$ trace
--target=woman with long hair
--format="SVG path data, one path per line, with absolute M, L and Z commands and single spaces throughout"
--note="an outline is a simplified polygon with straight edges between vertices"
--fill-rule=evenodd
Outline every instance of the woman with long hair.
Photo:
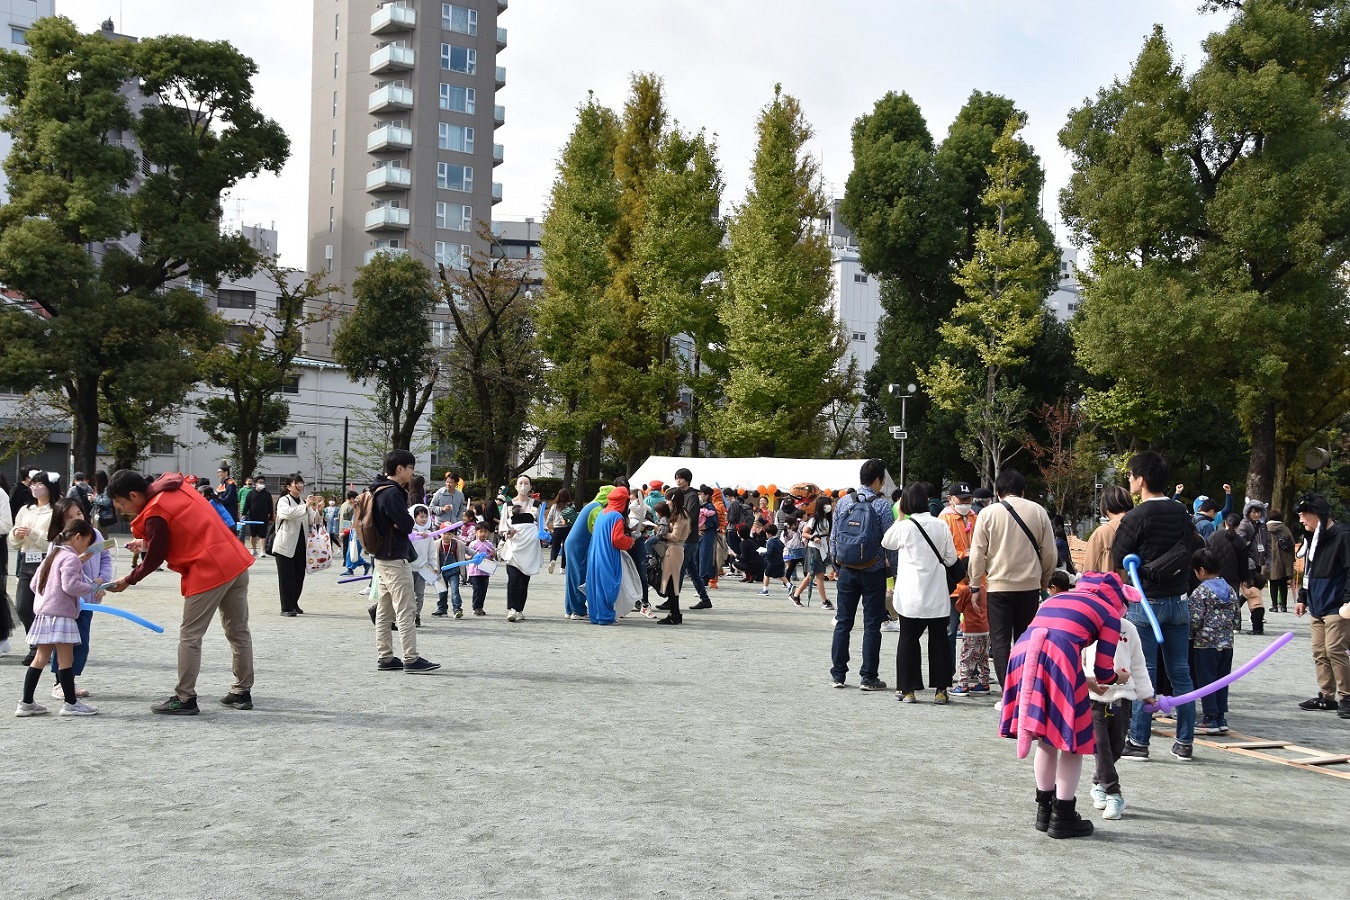
M 516 479 L 516 493 L 504 507 L 499 529 L 502 536 L 500 554 L 507 559 L 507 621 L 515 622 L 524 620 L 523 612 L 527 601 L 530 578 L 542 568 L 542 552 L 538 535 L 538 506 L 533 497 L 531 478 L 522 474 Z
M 829 557 L 829 539 L 832 507 L 823 495 L 814 499 L 814 506 L 811 516 L 803 527 L 801 535 L 806 548 L 806 575 L 790 595 L 795 605 L 802 606 L 801 598 L 804 593 L 809 598 L 812 580 L 817 584 L 822 608 L 828 610 L 833 608 L 825 593 L 826 561 Z
M 691 535 L 692 523 L 687 514 L 683 490 L 676 488 L 672 494 L 668 504 L 670 509 L 669 530 L 661 539 L 665 547 L 659 583 L 656 588 L 658 593 L 666 598 L 666 602 L 655 607 L 669 614 L 657 623 L 664 625 L 682 625 L 682 615 L 679 604 L 680 577 L 684 566 L 685 545 Z
M 276 559 L 281 610 L 281 616 L 294 617 L 304 613 L 299 604 L 307 568 L 307 543 L 310 530 L 320 521 L 320 514 L 314 503 L 315 497 L 302 498 L 305 482 L 302 475 L 294 473 L 285 477 L 283 492 L 278 501 L 276 511 L 276 530 L 273 542 L 273 555 Z

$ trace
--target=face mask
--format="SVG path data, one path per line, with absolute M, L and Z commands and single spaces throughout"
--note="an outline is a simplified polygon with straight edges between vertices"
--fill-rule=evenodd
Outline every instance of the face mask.
M 34 483 L 29 486 L 35 500 L 45 498 L 48 496 L 48 490 L 46 486 L 40 483 Z
M 962 515 L 969 515 L 972 511 L 972 504 L 967 503 L 963 504 L 958 504 L 954 507 L 958 513 Z

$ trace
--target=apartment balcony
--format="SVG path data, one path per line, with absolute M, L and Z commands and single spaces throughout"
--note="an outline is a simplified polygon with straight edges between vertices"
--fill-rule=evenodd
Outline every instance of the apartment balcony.
M 371 93 L 368 100 L 368 112 L 375 113 L 410 110 L 413 106 L 414 94 L 413 89 L 390 85 L 379 88 Z
M 395 150 L 411 149 L 413 142 L 413 135 L 411 129 L 389 125 L 374 130 L 368 135 L 367 146 L 368 152 L 377 152 Z
M 495 127 L 499 127 L 505 124 L 505 107 L 502 105 L 495 105 L 493 118 Z
M 499 89 L 505 86 L 506 82 L 506 68 L 498 65 L 495 69 L 495 86 Z
M 366 180 L 366 191 L 373 192 L 395 190 L 402 191 L 409 190 L 411 186 L 411 170 L 403 167 L 382 166 L 369 171 Z
M 390 230 L 407 230 L 410 226 L 410 210 L 398 207 L 383 206 L 368 211 L 365 216 L 365 230 L 369 231 Z
M 491 191 L 492 203 L 494 205 L 501 202 L 503 198 L 503 193 L 502 184 L 498 182 L 493 182 Z
M 497 9 L 499 14 L 507 10 L 508 6 L 508 0 L 497 0 Z
M 414 68 L 415 53 L 411 48 L 390 44 L 373 52 L 369 59 L 369 73 L 375 75 L 393 72 L 407 71 Z
M 507 48 L 507 37 L 508 33 L 506 28 L 498 27 L 496 31 L 496 45 L 498 52 Z
M 379 9 L 371 16 L 370 25 L 371 34 L 377 35 L 409 31 L 415 27 L 416 19 L 415 11 L 409 7 L 390 4 Z
M 504 146 L 501 144 L 493 144 L 493 165 L 494 167 L 503 163 L 504 161 Z
M 363 259 L 363 265 L 369 265 L 378 254 L 384 254 L 391 257 L 406 256 L 409 254 L 409 250 L 405 248 L 377 248 L 365 252 Z

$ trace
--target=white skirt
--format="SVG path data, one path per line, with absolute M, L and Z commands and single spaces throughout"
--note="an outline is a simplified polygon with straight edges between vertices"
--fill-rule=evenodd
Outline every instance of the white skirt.
M 49 615 L 37 615 L 34 620 L 32 628 L 27 633 L 27 643 L 31 646 L 54 644 L 68 644 L 77 645 L 82 643 L 75 619 Z

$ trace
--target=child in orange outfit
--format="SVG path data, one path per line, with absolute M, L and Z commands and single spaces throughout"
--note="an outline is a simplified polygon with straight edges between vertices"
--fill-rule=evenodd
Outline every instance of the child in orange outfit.
M 989 624 L 986 609 L 981 602 L 981 592 L 972 592 L 967 582 L 962 582 L 954 596 L 957 608 L 962 617 L 962 646 L 958 669 L 957 683 L 949 692 L 954 695 L 969 694 L 986 694 L 990 691 L 989 683 L 990 675 L 989 666 L 990 644 Z

